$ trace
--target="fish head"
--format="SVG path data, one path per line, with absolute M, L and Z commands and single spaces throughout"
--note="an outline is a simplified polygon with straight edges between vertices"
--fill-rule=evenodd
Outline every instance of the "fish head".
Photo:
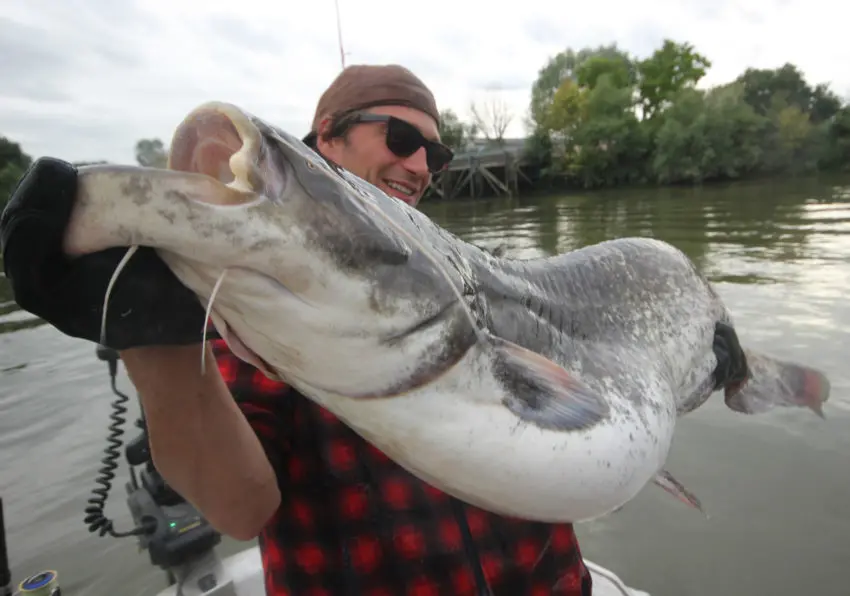
M 375 214 L 376 207 L 392 206 L 396 201 L 366 182 L 330 163 L 296 137 L 233 105 L 218 102 L 205 104 L 191 112 L 176 129 L 170 151 L 168 169 L 175 171 L 205 174 L 242 193 L 237 200 L 209 194 L 196 197 L 202 202 L 217 205 L 224 200 L 237 207 L 244 207 L 262 222 L 272 242 L 251 245 L 249 252 L 260 257 L 257 265 L 275 278 L 292 278 L 291 264 L 308 265 L 321 255 L 332 259 L 336 267 L 351 272 L 371 272 L 378 261 L 392 266 L 406 264 L 412 251 L 396 230 Z M 253 238 L 258 234 L 258 226 L 249 226 Z M 284 247 L 287 254 L 281 258 Z
M 178 278 L 205 303 L 211 302 L 211 320 L 236 353 L 271 376 L 332 392 L 363 395 L 390 395 L 424 383 L 458 360 L 474 341 L 474 334 L 449 284 L 463 284 L 460 273 L 446 260 L 450 275 L 414 241 L 427 218 L 417 210 L 325 160 L 296 137 L 231 104 L 209 102 L 193 110 L 175 129 L 166 170 L 93 166 L 80 172 L 80 190 L 64 245 L 69 254 L 82 254 L 116 246 L 153 246 Z

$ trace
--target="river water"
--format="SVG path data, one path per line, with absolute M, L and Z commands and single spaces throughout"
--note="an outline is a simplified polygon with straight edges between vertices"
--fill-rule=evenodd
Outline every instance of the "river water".
M 623 191 L 471 202 L 423 203 L 422 210 L 463 238 L 491 248 L 505 242 L 512 254 L 527 257 L 549 254 L 619 236 L 650 235 L 670 242 L 685 250 L 714 283 L 735 315 L 739 331 L 749 347 L 813 364 L 831 376 L 833 393 L 822 420 L 807 411 L 776 411 L 753 418 L 735 414 L 716 398 L 680 422 L 668 468 L 703 501 L 708 520 L 652 485 L 614 516 L 577 527 L 585 557 L 612 569 L 628 582 L 657 596 L 850 596 L 850 283 L 850 178 L 817 180 L 747 183 L 701 189 Z M 91 596 L 156 594 L 165 580 L 130 539 L 104 538 L 88 533 L 82 521 L 104 450 L 112 398 L 105 364 L 96 360 L 93 345 L 64 336 L 47 326 L 26 327 L 26 314 L 16 311 L 0 279 L 0 495 L 4 500 L 11 563 L 15 580 L 42 569 L 58 569 L 65 593 Z M 122 490 L 128 474 L 122 463 L 106 511 L 120 529 L 130 528 Z M 225 555 L 243 545 L 226 540 Z M 139 408 L 131 403 L 128 420 L 134 420 Z M 120 387 L 132 389 L 122 373 Z

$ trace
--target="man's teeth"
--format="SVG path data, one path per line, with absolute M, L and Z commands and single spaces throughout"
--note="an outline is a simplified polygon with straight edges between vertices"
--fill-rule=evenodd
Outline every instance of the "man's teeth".
M 409 196 L 413 194 L 413 190 L 410 188 L 397 183 L 392 181 L 386 180 L 387 186 L 404 194 Z

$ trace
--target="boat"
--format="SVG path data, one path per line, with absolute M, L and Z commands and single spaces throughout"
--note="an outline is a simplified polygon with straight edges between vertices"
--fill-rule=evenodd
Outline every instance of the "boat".
M 125 445 L 124 456 L 130 472 L 126 502 L 136 526 L 130 530 L 118 531 L 103 513 L 117 464 L 126 409 L 124 405 L 130 398 L 117 388 L 118 353 L 99 345 L 96 351 L 97 357 L 108 364 L 112 391 L 117 396 L 112 405 L 110 432 L 100 477 L 96 482 L 104 488 L 96 488 L 86 510 L 86 521 L 90 532 L 117 538 L 136 537 L 141 550 L 147 551 L 151 564 L 162 569 L 166 576 L 165 586 L 158 592 L 151 591 L 150 596 L 265 596 L 264 575 L 260 550 L 256 544 L 225 557 L 220 556 L 221 534 L 214 529 L 195 508 L 165 483 L 152 463 L 143 414 L 135 424 L 141 429 L 139 435 Z M 40 571 L 19 582 L 16 592 L 12 591 L 2 517 L 2 501 L 0 501 L 0 596 L 62 596 L 58 573 L 52 570 Z M 593 596 L 651 596 L 648 592 L 629 587 L 611 570 L 585 559 L 593 581 Z
M 206 552 L 193 562 L 172 570 L 174 574 L 174 583 L 156 594 L 156 596 L 265 596 L 262 565 L 259 547 L 254 546 L 222 559 L 217 556 L 214 550 Z M 628 587 L 614 572 L 585 559 L 585 563 L 592 575 L 593 596 L 651 596 L 646 592 Z

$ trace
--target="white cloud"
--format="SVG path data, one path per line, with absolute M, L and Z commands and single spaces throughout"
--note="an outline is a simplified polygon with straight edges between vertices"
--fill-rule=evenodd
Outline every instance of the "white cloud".
M 100 0 L 56 2 L 52 0 L 14 0 L 0 15 L 0 133 L 18 142 L 30 155 L 51 155 L 70 160 L 99 159 L 132 163 L 135 140 L 156 135 L 167 142 L 174 127 L 188 110 L 210 99 L 233 101 L 295 134 L 306 134 L 319 95 L 340 69 L 334 0 L 319 0 L 313 4 L 265 0 Z M 704 84 L 729 81 L 749 66 L 771 68 L 791 61 L 803 71 L 810 83 L 829 82 L 839 95 L 850 94 L 850 47 L 841 41 L 850 8 L 823 0 L 752 0 L 748 3 L 702 0 L 658 0 L 649 3 L 612 0 L 579 3 L 545 0 L 502 2 L 430 0 L 417 5 L 377 0 L 339 0 L 347 62 L 400 63 L 412 69 L 434 90 L 441 108 L 450 107 L 466 118 L 469 102 L 489 86 L 501 85 L 515 115 L 509 134 L 522 135 L 531 84 L 548 58 L 568 46 L 575 48 L 613 43 L 642 58 L 658 47 L 664 37 L 691 42 L 714 62 Z

